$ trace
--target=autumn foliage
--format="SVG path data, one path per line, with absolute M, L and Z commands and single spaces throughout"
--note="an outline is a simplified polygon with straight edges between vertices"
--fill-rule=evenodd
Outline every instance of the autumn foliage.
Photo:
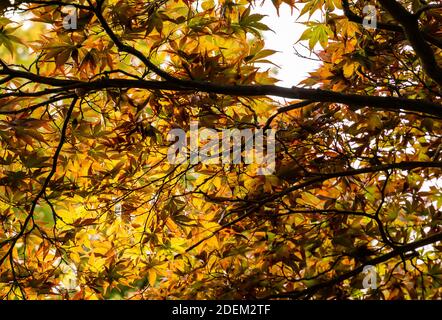
M 294 20 L 299 16 L 306 28 L 297 45 L 306 45 L 320 65 L 310 76 L 292 88 L 279 87 L 273 50 L 265 45 L 263 33 L 272 29 L 254 9 L 261 1 L 247 0 L 15 0 L 0 0 L 0 298 L 5 299 L 239 299 L 271 298 L 334 299 L 441 299 L 442 217 L 442 7 L 438 1 L 400 0 L 376 0 L 377 29 L 366 29 L 363 24 L 365 0 L 272 0 L 274 7 L 291 6 Z M 167 161 L 168 132 L 178 127 L 188 132 L 190 121 L 198 121 L 200 127 L 216 129 L 272 128 L 276 130 L 276 159 L 274 175 L 259 175 L 257 164 L 172 164 Z M 373 265 L 377 273 L 377 289 L 363 289 L 364 266 Z M 73 5 L 77 19 L 77 29 L 67 29 L 62 25 Z

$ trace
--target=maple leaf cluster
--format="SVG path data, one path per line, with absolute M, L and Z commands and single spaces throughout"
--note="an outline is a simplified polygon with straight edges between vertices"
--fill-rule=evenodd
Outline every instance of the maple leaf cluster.
M 304 81 L 291 88 L 277 86 L 275 51 L 265 45 L 264 34 L 272 29 L 254 9 L 260 2 L 252 0 L 55 0 L 0 1 L 0 299 L 234 299 L 279 298 L 328 299 L 441 299 L 442 181 L 442 7 L 437 1 L 377 0 L 377 29 L 363 28 L 365 0 L 273 0 L 275 20 L 280 6 L 290 6 L 295 17 L 304 23 L 306 29 L 296 45 L 306 45 L 320 65 Z M 166 135 L 174 128 L 189 132 L 191 120 L 213 130 L 271 128 L 275 130 L 275 173 L 261 176 L 257 163 L 224 164 L 192 163 L 170 164 L 166 158 L 171 144 Z M 374 288 L 364 288 L 365 266 L 374 266 L 378 278 Z M 66 21 L 76 21 L 75 28 L 66 28 Z M 320 22 L 312 18 L 319 13 L 326 18 Z

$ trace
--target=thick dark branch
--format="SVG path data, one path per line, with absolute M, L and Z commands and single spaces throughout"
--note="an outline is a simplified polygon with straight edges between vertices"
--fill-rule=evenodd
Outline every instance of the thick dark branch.
M 442 117 L 442 106 L 438 104 L 424 100 L 377 96 L 369 96 L 354 94 L 348 94 L 318 89 L 312 89 L 295 87 L 289 88 L 270 85 L 225 85 L 208 82 L 192 81 L 178 81 L 180 83 L 165 81 L 122 79 L 114 79 L 104 78 L 96 81 L 86 82 L 77 80 L 57 79 L 42 76 L 27 72 L 10 69 L 2 69 L 0 74 L 13 76 L 15 78 L 22 78 L 30 80 L 34 82 L 63 88 L 71 90 L 77 88 L 82 88 L 88 91 L 99 90 L 113 88 L 133 88 L 157 90 L 182 91 L 197 91 L 237 96 L 277 96 L 286 98 L 306 100 L 313 102 L 339 103 L 351 106 L 360 107 L 371 107 L 377 109 L 385 109 L 397 112 L 402 110 L 426 113 L 438 117 Z
M 232 86 L 220 85 L 211 83 L 177 79 L 159 68 L 155 65 L 139 51 L 132 47 L 123 44 L 119 38 L 110 27 L 102 15 L 100 7 L 96 8 L 88 1 L 105 31 L 111 39 L 117 46 L 119 50 L 133 55 L 142 61 L 148 68 L 167 81 L 157 83 L 150 81 L 139 82 L 134 80 L 128 84 L 127 88 L 136 87 L 150 89 L 175 90 L 179 91 L 186 90 L 193 90 L 239 96 L 249 96 L 272 95 L 295 99 L 310 100 L 313 102 L 333 102 L 362 107 L 367 106 L 384 109 L 392 109 L 398 111 L 402 109 L 410 111 L 421 112 L 431 114 L 437 116 L 442 116 L 442 107 L 438 105 L 420 100 L 411 100 L 389 97 L 382 97 L 364 96 L 338 93 L 329 91 L 300 88 L 284 88 L 273 86 Z M 116 84 L 120 82 L 116 87 L 124 86 L 126 80 L 114 79 L 103 79 L 103 80 L 80 85 L 86 88 L 99 89 L 113 87 L 112 82 Z M 68 80 L 57 80 L 57 83 L 45 80 L 48 85 L 76 85 Z M 40 81 L 35 76 L 27 79 L 38 82 Z M 442 74 L 438 74 L 441 78 L 442 84 Z
M 363 22 L 363 17 L 360 16 L 354 13 L 350 8 L 350 6 L 348 0 L 342 0 L 342 5 L 344 13 L 348 20 L 355 23 L 362 24 Z M 402 33 L 403 29 L 399 25 L 384 23 L 380 23 L 378 22 L 375 27 L 384 30 L 398 32 Z
M 394 0 L 378 0 L 381 4 L 402 27 L 407 38 L 420 60 L 423 68 L 427 75 L 437 83 L 442 88 L 442 68 L 438 65 L 433 51 L 430 45 L 424 39 L 419 29 L 419 23 L 415 16 L 407 11 L 401 4 Z
M 363 17 L 359 16 L 352 11 L 349 4 L 348 0 L 343 0 L 342 3 L 344 14 L 348 19 L 348 20 L 359 24 L 363 24 Z M 395 32 L 404 34 L 403 28 L 399 25 L 392 24 L 388 23 L 377 22 L 376 28 L 378 29 Z M 442 49 L 442 41 L 435 37 L 425 32 L 421 31 L 422 34 L 425 40 L 438 47 Z
M 368 261 L 351 271 L 345 273 L 331 280 L 314 285 L 304 290 L 291 291 L 279 294 L 276 294 L 265 297 L 266 299 L 275 298 L 289 298 L 296 299 L 312 295 L 322 289 L 336 285 L 363 272 L 365 266 L 370 265 L 374 266 L 387 261 L 393 258 L 414 250 L 439 241 L 442 241 L 442 232 L 428 237 L 396 248 L 390 252 Z
M 418 18 L 420 17 L 422 13 L 429 11 L 429 10 L 442 8 L 442 4 L 431 4 L 423 6 L 417 10 L 414 14 L 415 17 Z

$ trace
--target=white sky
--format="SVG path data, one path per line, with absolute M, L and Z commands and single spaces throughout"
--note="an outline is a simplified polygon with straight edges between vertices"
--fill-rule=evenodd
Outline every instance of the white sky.
M 304 56 L 309 56 L 309 51 L 296 42 L 300 37 L 305 28 L 303 24 L 297 23 L 296 19 L 299 15 L 299 11 L 294 11 L 292 16 L 289 6 L 284 4 L 279 9 L 279 18 L 277 15 L 276 10 L 272 2 L 267 0 L 262 7 L 258 6 L 253 12 L 268 15 L 260 21 L 269 26 L 274 32 L 268 31 L 264 33 L 266 48 L 280 51 L 269 57 L 269 59 L 282 68 L 278 70 L 277 78 L 282 81 L 278 85 L 290 87 L 297 84 L 308 76 L 308 72 L 314 71 L 318 66 L 318 62 L 296 56 L 294 48 Z M 306 16 L 301 19 L 305 20 Z

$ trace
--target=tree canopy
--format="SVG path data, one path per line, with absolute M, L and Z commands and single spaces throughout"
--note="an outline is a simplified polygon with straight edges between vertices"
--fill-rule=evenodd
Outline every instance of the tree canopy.
M 442 228 L 442 154 L 442 7 L 438 1 L 410 0 L 378 0 L 375 4 L 376 28 L 365 27 L 367 0 L 273 0 L 275 22 L 281 6 L 290 6 L 294 19 L 302 19 L 305 30 L 296 45 L 307 46 L 320 66 L 305 79 L 289 88 L 278 86 L 276 52 L 266 46 L 263 35 L 272 29 L 254 9 L 262 0 L 0 0 L 0 298 L 5 299 L 239 299 L 284 298 L 305 299 L 442 299 Z M 172 142 L 167 136 L 172 129 L 189 131 L 192 120 L 202 127 L 221 131 L 227 129 L 275 129 L 275 171 L 264 176 L 256 163 L 169 163 L 167 155 Z M 372 289 L 363 286 L 367 265 L 376 269 L 376 283 Z

